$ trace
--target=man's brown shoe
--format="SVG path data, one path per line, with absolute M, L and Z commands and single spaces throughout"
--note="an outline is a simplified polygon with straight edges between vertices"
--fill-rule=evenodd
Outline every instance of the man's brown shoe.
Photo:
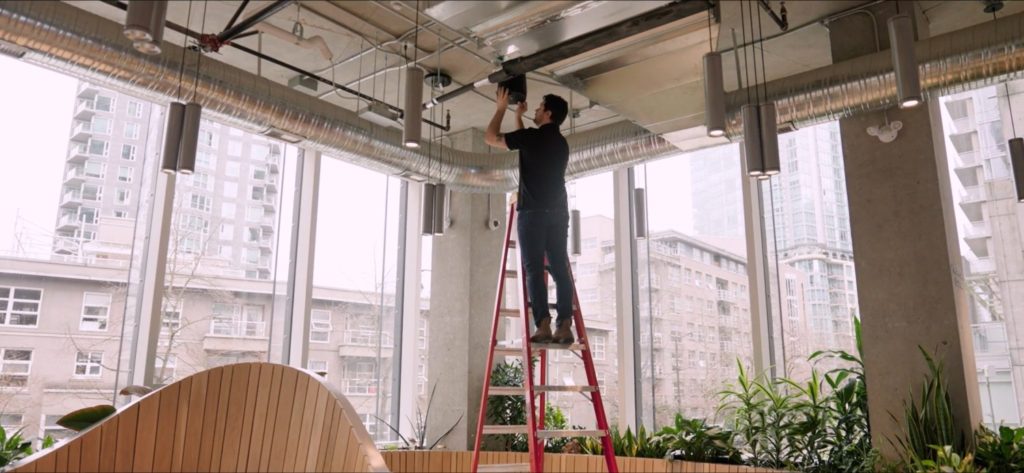
M 574 336 L 571 330 L 572 324 L 571 320 L 565 320 L 558 323 L 558 326 L 552 337 L 553 339 L 553 343 L 562 344 L 572 344 L 575 340 Z
M 551 343 L 553 339 L 552 337 L 551 324 L 551 318 L 549 317 L 542 320 L 538 326 L 534 334 L 530 339 L 531 343 Z

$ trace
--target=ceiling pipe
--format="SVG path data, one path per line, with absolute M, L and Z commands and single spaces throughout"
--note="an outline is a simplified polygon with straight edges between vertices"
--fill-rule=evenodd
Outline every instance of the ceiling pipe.
M 896 79 L 890 50 L 884 50 L 827 66 L 782 78 L 757 86 L 767 88 L 767 99 L 776 102 L 778 128 L 791 130 L 865 113 L 886 110 L 899 106 Z M 1024 77 L 1024 12 L 915 42 L 913 46 L 918 66 L 922 95 L 928 100 Z M 739 108 L 747 101 L 747 88 L 727 93 L 727 136 L 734 140 L 742 137 L 742 118 Z
M 713 3 L 707 0 L 676 0 L 668 4 L 620 22 L 587 33 L 527 56 L 514 59 L 504 62 L 499 70 L 489 74 L 487 78 L 471 83 L 439 96 L 424 105 L 424 109 L 430 108 L 483 86 L 500 83 L 515 76 L 522 75 L 596 49 L 638 34 L 702 12 L 713 7 Z
M 515 153 L 477 153 L 442 147 L 438 143 L 426 142 L 418 149 L 405 148 L 401 143 L 401 131 L 364 121 L 351 111 L 218 61 L 204 61 L 197 72 L 195 55 L 185 55 L 185 74 L 180 74 L 182 56 L 180 47 L 164 42 L 165 54 L 158 56 L 141 55 L 122 39 L 121 25 L 62 2 L 0 1 L 0 40 L 25 49 L 24 60 L 80 79 L 161 104 L 175 100 L 180 77 L 184 77 L 186 88 L 196 88 L 195 101 L 202 106 L 205 116 L 251 132 L 287 136 L 325 154 L 383 173 L 420 181 L 429 180 L 447 184 L 449 189 L 476 192 L 504 192 L 515 188 L 517 169 Z M 574 178 L 677 153 L 678 149 L 666 141 L 631 123 L 622 122 L 569 136 L 571 154 L 566 176 Z
M 216 36 L 218 42 L 223 44 L 229 42 L 256 25 L 266 20 L 278 12 L 292 4 L 294 0 L 278 0 L 240 21 L 230 26 Z

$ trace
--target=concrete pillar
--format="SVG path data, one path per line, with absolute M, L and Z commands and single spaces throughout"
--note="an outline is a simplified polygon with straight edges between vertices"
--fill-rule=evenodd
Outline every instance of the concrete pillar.
M 442 443 L 452 450 L 471 449 L 476 426 L 494 307 L 501 251 L 505 226 L 505 194 L 471 194 L 452 192 L 449 213 L 450 225 L 442 236 L 433 236 L 431 283 L 430 324 L 428 349 L 429 359 L 427 394 L 437 385 L 431 409 L 427 439 L 432 442 L 462 415 L 464 419 Z M 453 144 L 460 149 L 480 150 L 483 145 L 482 133 L 477 130 L 469 130 L 463 134 L 453 136 Z M 501 224 L 495 230 L 488 226 L 489 218 L 497 218 Z
M 980 420 L 980 406 L 956 228 L 937 100 L 910 110 L 888 109 L 888 119 L 904 122 L 897 140 L 885 145 L 865 132 L 867 126 L 884 124 L 883 113 L 873 113 L 840 121 L 863 333 L 864 353 L 873 444 L 888 458 L 895 458 L 895 452 L 887 439 L 893 439 L 903 428 L 891 420 L 890 412 L 902 420 L 905 399 L 918 396 L 927 368 L 918 346 L 937 354 L 944 366 L 956 424 L 968 437 Z M 868 15 L 852 15 L 829 23 L 833 61 L 838 62 L 875 51 L 875 38 Z M 869 7 L 877 20 L 878 40 L 883 50 L 888 48 L 887 21 L 897 10 L 893 1 Z M 919 14 L 916 22 L 918 39 L 928 37 Z M 906 13 L 913 3 L 900 2 L 901 9 Z

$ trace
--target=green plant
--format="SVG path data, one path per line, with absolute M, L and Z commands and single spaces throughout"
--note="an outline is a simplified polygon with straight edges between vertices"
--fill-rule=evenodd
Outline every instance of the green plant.
M 513 396 L 494 396 L 488 400 L 487 415 L 491 423 L 499 425 L 526 425 L 526 409 L 523 394 Z M 491 386 L 519 387 L 523 386 L 524 376 L 522 363 L 519 359 L 512 362 L 506 362 L 496 365 L 491 376 Z M 488 447 L 495 450 L 523 452 L 528 451 L 528 437 L 524 434 L 505 434 L 493 436 Z M 546 404 L 544 424 L 545 429 L 566 429 L 567 421 L 563 412 L 557 407 Z M 548 440 L 545 446 L 545 451 L 552 452 L 560 452 L 571 440 L 567 438 Z
M 919 347 L 927 363 L 929 371 L 919 397 L 904 403 L 904 432 L 896 437 L 895 443 L 890 438 L 890 443 L 897 448 L 904 463 L 910 465 L 916 465 L 926 460 L 939 461 L 938 455 L 943 451 L 932 446 L 949 446 L 953 452 L 965 452 L 966 441 L 962 431 L 958 430 L 954 421 L 951 401 L 943 374 L 943 365 L 927 353 L 923 348 Z M 890 413 L 890 417 L 896 422 L 896 416 Z
M 764 423 L 763 412 L 766 402 L 756 385 L 756 381 L 748 375 L 741 361 L 737 359 L 738 374 L 736 385 L 719 393 L 721 402 L 718 408 L 718 413 L 725 413 L 737 434 L 740 445 L 746 452 L 749 459 L 756 459 L 760 458 L 762 433 L 764 429 Z
M 462 420 L 464 415 L 460 414 L 459 418 L 441 435 L 427 448 L 427 435 L 429 416 L 435 392 L 437 387 L 435 383 L 428 398 L 427 407 L 425 413 L 417 406 L 415 420 L 407 418 L 415 434 L 412 439 L 410 439 L 402 435 L 399 430 L 380 417 L 373 416 L 379 421 L 385 425 L 397 435 L 403 442 L 407 449 L 420 450 L 432 450 L 445 438 L 449 435 Z
M 656 458 L 663 458 L 667 455 L 668 449 L 656 436 L 649 434 L 644 426 L 640 426 L 636 434 L 628 426 L 624 433 L 620 432 L 616 427 L 612 427 L 610 434 L 615 455 L 625 457 Z M 603 447 L 600 438 L 576 438 L 585 454 L 597 455 L 603 454 Z
M 655 441 L 659 443 L 668 450 L 671 458 L 690 461 L 732 464 L 738 464 L 742 461 L 739 450 L 734 447 L 733 442 L 734 433 L 730 430 L 714 426 L 708 426 L 704 420 L 698 419 L 686 419 L 680 414 L 676 414 L 673 425 L 662 428 L 655 437 Z
M 114 413 L 116 410 L 115 406 L 103 404 L 80 409 L 67 414 L 57 420 L 57 424 L 68 429 L 78 432 L 84 430 Z
M 994 432 L 981 425 L 976 433 L 976 461 L 979 467 L 983 467 L 989 473 L 1014 473 L 1024 471 L 1024 427 L 1015 429 L 1001 425 L 998 432 Z
M 5 430 L 0 427 L 0 467 L 4 467 L 20 459 L 28 456 L 32 454 L 33 450 L 31 446 L 31 441 L 24 440 L 21 435 L 21 429 L 8 436 Z
M 915 458 L 911 464 L 911 470 L 915 473 L 974 473 L 982 471 L 976 468 L 972 454 L 968 453 L 962 456 L 955 452 L 952 446 L 947 445 L 941 447 L 933 445 L 929 447 L 935 452 L 934 458 L 923 459 L 921 458 Z

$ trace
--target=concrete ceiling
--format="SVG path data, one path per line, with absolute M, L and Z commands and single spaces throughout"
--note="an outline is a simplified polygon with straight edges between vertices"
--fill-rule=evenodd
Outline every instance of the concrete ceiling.
M 478 81 L 495 70 L 514 44 L 527 54 L 582 32 L 661 6 L 667 1 L 624 2 L 586 1 L 527 2 L 521 1 L 346 1 L 304 0 L 275 14 L 267 22 L 290 32 L 299 22 L 306 37 L 322 36 L 331 50 L 332 60 L 269 35 L 244 37 L 237 43 L 402 108 L 403 66 L 414 58 L 428 71 L 439 69 L 452 76 L 455 86 Z M 708 14 L 703 12 L 544 68 L 529 75 L 530 106 L 534 108 L 542 94 L 555 93 L 570 99 L 577 114 L 570 124 L 577 131 L 628 119 L 666 137 L 682 149 L 692 149 L 716 142 L 704 137 L 701 59 L 709 49 Z M 764 57 L 767 80 L 777 79 L 831 64 L 829 36 L 822 19 L 870 2 L 864 0 L 786 1 L 790 29 L 785 35 L 759 7 L 754 9 L 755 34 L 740 21 L 749 11 L 737 1 L 720 3 L 720 23 L 713 23 L 710 32 L 715 49 L 723 52 L 727 91 L 738 88 L 733 32 L 740 44 L 761 36 L 768 38 L 762 45 L 742 48 L 739 60 Z M 223 30 L 242 1 L 189 2 L 170 1 L 168 21 L 214 35 Z M 921 1 L 916 3 L 934 36 L 989 20 L 978 1 Z M 445 103 L 445 111 L 451 111 L 453 132 L 484 127 L 493 112 L 494 86 L 488 86 Z M 286 85 L 297 73 L 228 46 L 207 56 Z M 321 83 L 316 91 L 296 88 L 353 111 L 367 104 Z M 125 12 L 101 1 L 76 1 L 69 4 L 121 23 Z M 244 18 L 271 3 L 267 0 L 251 0 L 240 17 Z M 1024 11 L 1024 2 L 1008 2 L 1000 15 Z M 181 45 L 186 38 L 168 29 L 164 40 Z M 444 122 L 439 106 L 423 114 L 436 122 Z M 779 1 L 771 0 L 770 5 L 778 12 Z M 417 20 L 422 27 L 414 36 Z M 885 25 L 879 25 L 880 34 L 885 34 Z M 425 135 L 435 129 L 424 127 Z

